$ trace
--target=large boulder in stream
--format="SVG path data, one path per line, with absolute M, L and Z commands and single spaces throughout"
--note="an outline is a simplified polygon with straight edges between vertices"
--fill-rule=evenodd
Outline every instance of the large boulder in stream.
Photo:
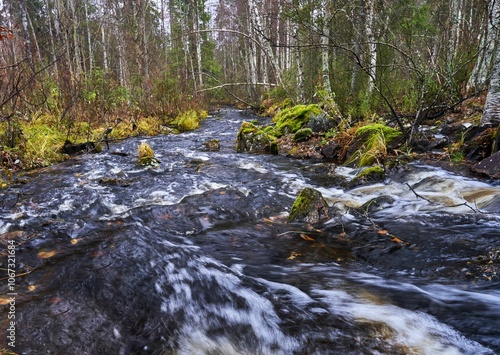
M 300 130 L 300 129 L 307 128 L 314 132 L 325 132 L 337 126 L 338 122 L 336 117 L 331 117 L 316 104 L 311 104 L 309 105 L 299 105 L 284 109 L 275 116 L 273 120 L 276 124 L 275 128 L 276 136 L 280 137 L 289 134 L 293 134 Z
M 257 126 L 250 122 L 243 122 L 238 132 L 237 137 L 236 149 L 239 153 L 243 152 L 258 153 L 277 153 L 276 144 L 276 137 L 270 133 L 270 128 L 262 128 Z
M 471 170 L 476 173 L 486 175 L 494 179 L 500 179 L 500 152 L 498 152 L 472 166 Z
M 323 222 L 329 219 L 329 207 L 326 201 L 320 192 L 312 188 L 304 188 L 299 194 L 292 206 L 288 221 L 292 223 L 294 222 L 317 223 Z

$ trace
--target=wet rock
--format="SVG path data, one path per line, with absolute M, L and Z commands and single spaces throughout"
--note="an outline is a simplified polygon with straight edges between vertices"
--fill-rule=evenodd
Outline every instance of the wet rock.
M 332 159 L 337 157 L 339 152 L 339 144 L 333 141 L 329 141 L 327 144 L 321 147 L 321 153 L 325 158 Z
M 118 178 L 109 178 L 103 177 L 104 178 L 100 178 L 98 181 L 100 185 L 109 186 L 129 187 L 132 183 L 132 181 Z
M 276 123 L 275 131 L 277 136 L 279 137 L 283 135 L 296 133 L 298 131 L 302 128 L 308 128 L 317 133 L 320 132 L 325 132 L 334 127 L 338 124 L 337 119 L 329 116 L 316 104 L 309 105 L 299 105 L 284 109 L 276 115 L 273 119 Z
M 336 127 L 338 124 L 337 120 L 328 116 L 326 113 L 322 112 L 320 114 L 310 117 L 309 121 L 305 124 L 304 128 L 310 128 L 314 133 L 326 132 Z
M 375 183 L 384 181 L 386 176 L 385 172 L 383 168 L 379 166 L 374 166 L 363 169 L 360 173 L 359 172 L 356 176 L 350 183 L 349 186 L 352 188 L 361 185 L 371 183 Z
M 383 195 L 378 197 L 377 197 L 363 204 L 359 209 L 360 212 L 365 213 L 375 212 L 380 211 L 394 204 L 395 200 L 391 196 Z
M 71 156 L 85 153 L 98 152 L 98 147 L 92 142 L 88 142 L 76 144 L 71 143 L 69 140 L 66 140 L 62 148 L 61 147 L 61 152 L 62 154 L 66 154 Z
M 463 152 L 466 157 L 469 161 L 476 162 L 480 161 L 491 154 L 491 142 L 493 141 L 494 133 L 494 129 L 490 128 L 480 127 L 471 127 L 466 133 L 464 137 L 464 145 Z
M 292 206 L 288 221 L 289 222 L 295 222 L 318 223 L 323 222 L 329 219 L 329 207 L 326 201 L 320 192 L 311 188 L 305 188 L 300 192 Z
M 276 137 L 266 131 L 266 130 L 259 127 L 250 122 L 243 122 L 241 126 L 237 135 L 237 139 L 236 148 L 237 152 L 264 153 L 276 153 L 277 150 L 275 142 L 276 142 Z
M 487 158 L 472 166 L 471 170 L 476 173 L 486 175 L 494 179 L 500 179 L 500 152 L 498 152 Z
M 213 139 L 204 143 L 204 147 L 205 146 L 207 150 L 212 151 L 216 151 L 220 150 L 220 143 L 218 139 Z

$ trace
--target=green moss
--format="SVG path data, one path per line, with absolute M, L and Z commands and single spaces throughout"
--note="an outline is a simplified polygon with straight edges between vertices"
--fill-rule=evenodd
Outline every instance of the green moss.
M 379 177 L 383 178 L 385 177 L 385 173 L 384 169 L 380 166 L 376 165 L 378 166 L 367 167 L 369 168 L 364 169 L 359 173 L 357 174 L 356 178 L 367 178 L 374 177 L 378 178 Z
M 314 189 L 310 188 L 304 188 L 299 194 L 293 204 L 290 213 L 288 220 L 289 222 L 304 221 L 317 221 L 323 217 L 327 216 L 328 205 L 326 201 L 320 192 Z
M 357 136 L 366 135 L 370 136 L 377 135 L 383 135 L 387 144 L 391 143 L 395 139 L 401 137 L 401 132 L 396 129 L 380 123 L 368 125 L 358 128 L 355 134 Z
M 347 163 L 351 163 L 357 160 L 358 166 L 369 166 L 376 162 L 378 159 L 387 155 L 387 146 L 402 136 L 401 132 L 393 128 L 379 123 L 363 126 L 357 129 L 355 135 L 355 139 L 360 143 L 361 147 L 352 157 Z
M 374 183 L 381 182 L 385 179 L 386 175 L 384 169 L 378 165 L 363 169 L 355 178 L 351 180 L 349 184 L 350 188 L 353 188 L 357 186 L 362 185 L 369 183 Z
M 245 121 L 241 125 L 237 135 L 237 141 L 236 148 L 237 152 L 269 152 L 274 153 L 277 149 L 275 142 L 277 137 L 269 133 L 273 131 L 268 129 L 263 129 L 257 126 L 250 122 Z
M 308 123 L 311 117 L 319 115 L 322 111 L 320 107 L 314 104 L 308 105 L 299 105 L 284 109 L 280 112 L 273 118 L 273 122 L 276 122 L 275 132 L 276 136 L 280 137 L 285 134 L 295 133 L 300 129 L 306 124 Z
M 303 142 L 308 140 L 312 137 L 313 133 L 312 129 L 310 128 L 301 128 L 294 134 L 293 141 L 296 142 Z

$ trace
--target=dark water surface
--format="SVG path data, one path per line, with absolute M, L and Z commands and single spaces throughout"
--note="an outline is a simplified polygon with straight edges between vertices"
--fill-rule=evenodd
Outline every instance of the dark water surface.
M 136 146 L 144 139 L 135 138 L 113 145 L 110 152 L 84 156 L 30 175 L 27 184 L 0 191 L 1 294 L 2 308 L 0 348 L 8 346 L 10 321 L 15 320 L 15 352 L 22 354 L 487 354 L 500 353 L 500 276 L 496 274 L 500 260 L 500 188 L 498 184 L 461 177 L 433 167 L 412 164 L 383 183 L 346 190 L 338 179 L 351 179 L 357 171 L 323 163 L 235 153 L 235 137 L 242 120 L 258 119 L 238 110 L 227 109 L 203 122 L 202 128 L 194 133 L 147 138 L 161 164 L 158 168 L 136 168 Z M 286 216 L 297 193 L 306 186 L 320 190 L 331 206 L 338 207 L 338 215 L 324 225 L 286 224 Z M 15 280 L 7 280 L 8 245 L 15 245 Z M 216 137 L 221 143 L 220 151 L 207 151 L 202 143 Z M 9 319 L 10 297 L 15 297 L 15 318 Z M 369 201 L 377 201 L 373 208 L 358 208 Z

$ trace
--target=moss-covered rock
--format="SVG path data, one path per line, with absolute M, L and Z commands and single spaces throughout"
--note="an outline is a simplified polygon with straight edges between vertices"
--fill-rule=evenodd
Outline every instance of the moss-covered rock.
M 381 182 L 385 180 L 386 176 L 385 170 L 380 166 L 374 166 L 368 167 L 359 172 L 353 180 L 349 184 L 351 188 L 368 183 L 372 183 Z
M 326 201 L 320 192 L 311 188 L 304 188 L 299 194 L 292 206 L 288 221 L 289 222 L 319 223 L 329 219 L 329 207 Z
M 308 140 L 313 136 L 313 132 L 311 128 L 301 128 L 294 134 L 293 141 L 296 142 L 303 142 Z
M 270 133 L 272 129 L 258 127 L 254 124 L 250 122 L 243 122 L 237 135 L 237 139 L 236 148 L 237 152 L 266 153 L 277 153 L 276 137 Z
M 314 104 L 308 105 L 299 105 L 284 109 L 277 114 L 273 119 L 274 122 L 276 122 L 275 130 L 275 134 L 278 138 L 286 134 L 291 134 L 296 132 L 309 122 L 312 117 L 317 116 L 323 113 L 321 109 L 318 105 Z

